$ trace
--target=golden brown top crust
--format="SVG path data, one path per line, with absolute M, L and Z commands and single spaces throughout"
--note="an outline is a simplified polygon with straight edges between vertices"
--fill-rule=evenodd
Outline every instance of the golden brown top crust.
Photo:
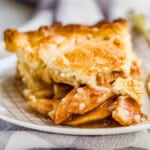
M 76 25 L 72 24 L 64 26 L 63 25 L 59 23 L 55 23 L 51 26 L 44 26 L 35 31 L 22 32 L 22 33 L 15 29 L 7 29 L 4 33 L 4 41 L 5 39 L 7 49 L 11 51 L 16 51 L 16 48 L 23 46 L 22 44 L 28 44 L 30 43 L 33 47 L 35 46 L 39 47 L 38 46 L 42 44 L 40 43 L 47 44 L 47 42 L 57 44 L 63 43 L 65 39 L 67 40 L 75 38 L 78 42 L 82 43 L 82 41 L 80 41 L 81 37 L 83 37 L 88 40 L 88 39 L 92 39 L 92 37 L 97 36 L 106 39 L 104 40 L 109 40 L 109 37 L 115 34 L 119 34 L 121 33 L 123 28 L 126 30 L 128 29 L 127 24 L 125 20 L 120 20 L 117 20 L 112 23 L 110 22 L 102 21 L 93 26 Z
M 132 54 L 131 50 L 130 37 L 127 24 L 125 20 L 117 20 L 111 23 L 102 21 L 93 26 L 74 25 L 70 25 L 62 26 L 61 24 L 57 23 L 50 26 L 41 27 L 37 31 L 33 31 L 21 33 L 19 31 L 10 29 L 5 31 L 4 38 L 6 43 L 6 47 L 8 50 L 16 52 L 23 61 L 27 63 L 31 63 L 36 61 L 40 61 L 44 63 L 48 69 L 50 75 L 52 79 L 56 82 L 66 83 L 72 85 L 89 84 L 93 84 L 93 85 L 97 83 L 97 79 L 105 74 L 108 74 L 114 71 L 121 71 L 125 73 L 125 74 L 129 74 L 130 69 L 132 61 Z M 35 68 L 36 64 L 32 63 L 32 68 Z

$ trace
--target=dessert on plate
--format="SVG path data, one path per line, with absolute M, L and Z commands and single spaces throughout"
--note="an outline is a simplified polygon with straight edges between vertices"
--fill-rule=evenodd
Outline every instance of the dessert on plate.
M 130 33 L 129 32 L 128 26 L 125 20 L 120 19 L 110 22 L 102 21 L 93 26 L 77 25 L 72 24 L 68 25 L 63 25 L 56 23 L 51 26 L 43 26 L 36 31 L 20 32 L 14 29 L 9 29 L 5 31 L 4 38 L 7 50 L 16 53 L 18 59 L 16 72 L 18 80 L 19 78 L 25 83 L 26 87 L 23 92 L 29 106 L 39 113 L 50 118 L 56 124 L 60 124 L 72 126 L 80 126 L 95 122 L 100 123 L 104 120 L 112 120 L 123 126 L 139 123 L 143 120 L 144 115 L 141 111 L 142 103 L 142 98 L 144 91 L 139 62 L 136 56 L 132 50 Z

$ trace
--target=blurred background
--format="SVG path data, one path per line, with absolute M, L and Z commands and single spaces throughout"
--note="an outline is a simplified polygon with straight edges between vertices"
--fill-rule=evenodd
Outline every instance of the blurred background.
M 126 18 L 127 16 L 128 11 L 132 10 L 145 15 L 147 19 L 147 24 L 145 25 L 149 26 L 150 10 L 150 1 L 136 0 L 0 0 L 0 39 L 2 39 L 2 35 L 4 30 L 8 28 L 18 28 L 22 31 L 35 29 L 42 25 L 49 25 L 56 21 L 62 22 L 63 24 L 70 23 L 76 23 L 93 24 L 102 19 L 111 20 L 121 17 Z
M 9 28 L 14 28 L 19 27 L 29 20 L 29 19 L 32 15 L 34 11 L 34 7 L 32 5 L 28 5 L 15 0 L 0 0 L 0 39 L 2 39 L 2 34 L 4 29 Z

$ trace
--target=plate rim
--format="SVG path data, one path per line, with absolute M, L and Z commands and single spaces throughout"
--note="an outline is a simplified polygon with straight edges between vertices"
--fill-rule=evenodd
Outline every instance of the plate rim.
M 106 135 L 113 135 L 129 133 L 137 132 L 143 130 L 150 129 L 150 123 L 144 124 L 139 124 L 131 126 L 123 127 L 104 128 L 87 128 L 85 129 L 81 128 L 67 127 L 63 126 L 59 126 L 59 125 L 55 127 L 56 126 L 46 126 L 33 124 L 25 122 L 15 119 L 10 118 L 5 116 L 1 114 L 0 115 L 0 119 L 1 119 L 12 124 L 24 127 L 30 129 L 52 133 L 60 134 L 73 135 Z

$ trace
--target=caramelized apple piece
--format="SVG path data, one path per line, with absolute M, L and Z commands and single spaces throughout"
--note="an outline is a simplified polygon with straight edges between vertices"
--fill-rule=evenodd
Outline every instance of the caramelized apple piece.
M 104 119 L 105 118 L 111 115 L 113 107 L 112 107 L 114 103 L 114 100 L 112 99 L 108 99 L 110 100 L 105 101 L 100 107 L 95 110 L 92 111 L 86 114 L 82 115 L 79 116 L 70 121 L 65 122 L 64 124 L 66 124 L 72 126 L 76 126 L 86 123 L 95 121 Z
M 58 124 L 59 124 L 65 121 L 71 117 L 73 113 L 74 114 L 84 114 L 96 108 L 105 101 L 109 98 L 113 96 L 114 94 L 110 89 L 110 88 L 103 87 L 99 86 L 92 87 L 88 86 L 83 86 L 85 87 L 76 88 L 78 89 L 73 89 L 67 96 L 63 98 L 59 104 L 56 112 L 55 123 Z
M 45 116 L 49 116 L 48 115 L 52 118 L 50 119 L 54 119 L 55 115 L 54 111 L 55 112 L 57 108 L 57 107 L 60 102 L 60 100 L 48 99 L 37 99 L 34 97 L 33 99 L 31 96 L 31 101 L 30 99 L 27 103 L 35 110 L 39 113 Z M 52 114 L 51 116 L 52 113 L 49 112 L 53 112 L 53 116 Z
M 121 96 L 119 97 L 118 97 L 117 101 L 116 106 L 113 111 L 112 113 L 112 117 L 119 123 L 124 126 L 130 125 L 134 123 L 139 123 L 141 120 L 142 113 L 141 112 L 141 106 L 133 99 L 129 97 L 125 96 Z

